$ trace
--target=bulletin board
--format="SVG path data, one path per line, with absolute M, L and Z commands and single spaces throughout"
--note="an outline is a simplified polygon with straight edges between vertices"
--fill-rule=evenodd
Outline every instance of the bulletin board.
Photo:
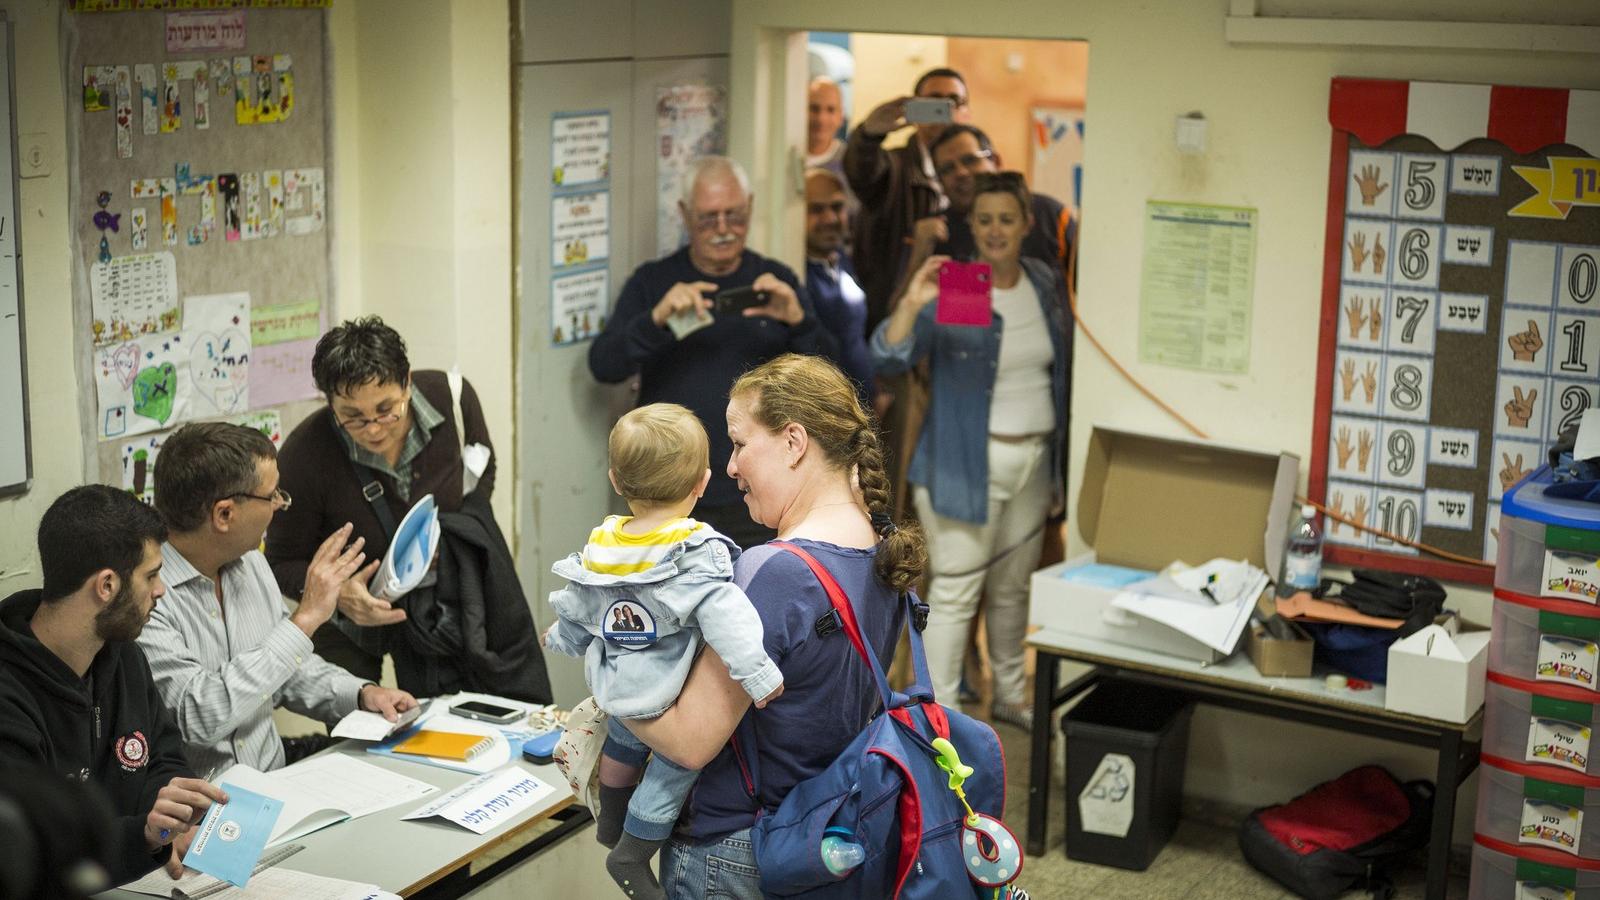
M 75 342 L 90 434 L 100 443 L 101 476 L 114 481 L 106 462 L 122 465 L 124 486 L 147 498 L 155 454 L 167 432 L 187 421 L 222 418 L 256 426 L 280 439 L 285 405 L 317 396 L 310 375 L 310 356 L 332 310 L 327 29 L 325 2 L 274 3 L 191 0 L 79 1 L 65 17 L 67 84 L 81 87 L 68 101 L 70 205 L 74 258 Z
M 1359 522 L 1472 559 L 1495 561 L 1502 493 L 1541 464 L 1554 437 L 1600 400 L 1600 163 L 1600 93 L 1535 88 L 1336 78 L 1330 93 L 1332 143 L 1310 494 L 1313 499 Z M 1395 541 L 1329 520 L 1325 556 L 1332 562 L 1413 572 L 1460 581 L 1488 583 L 1493 570 L 1426 555 Z

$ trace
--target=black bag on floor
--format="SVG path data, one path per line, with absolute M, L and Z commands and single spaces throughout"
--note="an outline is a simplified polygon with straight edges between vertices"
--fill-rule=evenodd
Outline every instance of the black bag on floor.
M 1240 829 L 1240 847 L 1248 862 L 1298 895 L 1313 900 L 1332 900 L 1349 889 L 1362 888 L 1385 900 L 1394 894 L 1386 867 L 1428 843 L 1434 788 L 1427 780 L 1401 783 L 1380 766 L 1363 766 L 1320 785 L 1285 804 L 1254 810 Z

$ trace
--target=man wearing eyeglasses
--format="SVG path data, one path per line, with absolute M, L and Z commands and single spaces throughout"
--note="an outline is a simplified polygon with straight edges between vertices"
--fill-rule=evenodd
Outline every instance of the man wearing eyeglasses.
M 265 771 L 291 762 L 271 716 L 278 704 L 331 725 L 358 707 L 392 719 L 417 703 L 409 693 L 380 687 L 323 660 L 313 651 L 312 634 L 333 615 L 342 585 L 362 567 L 364 540 L 350 540 L 351 526 L 346 523 L 323 541 L 311 561 L 298 607 L 290 614 L 260 545 L 275 512 L 291 507 L 292 499 L 280 486 L 274 445 L 258 430 L 225 423 L 194 423 L 181 428 L 163 443 L 155 471 L 155 503 L 170 532 L 161 552 L 167 593 L 139 637 L 165 705 L 173 712 L 184 740 L 185 753 L 196 771 L 222 772 L 237 762 Z
M 930 150 L 936 173 L 950 205 L 940 214 L 919 220 L 914 230 L 912 252 L 907 270 L 914 273 L 930 254 L 946 255 L 958 260 L 977 259 L 977 248 L 968 220 L 974 198 L 974 182 L 978 174 L 1001 172 L 1002 161 L 987 135 L 975 126 L 962 124 L 949 127 L 932 143 Z M 1024 238 L 1021 250 L 1023 256 L 1033 257 L 1064 270 L 1076 233 L 1076 223 L 1069 209 L 1056 199 L 1042 193 L 1031 193 L 1033 226 Z
M 639 405 L 661 402 L 681 404 L 697 414 L 710 437 L 713 469 L 720 472 L 732 452 L 725 417 L 726 394 L 737 376 L 785 352 L 837 356 L 837 343 L 819 321 L 810 298 L 791 268 L 747 249 L 746 240 L 754 201 L 744 169 L 731 158 L 715 156 L 697 159 L 685 176 L 679 208 L 690 235 L 688 246 L 636 269 L 620 292 L 613 315 L 588 350 L 589 369 L 598 381 L 612 384 L 639 377 Z M 693 515 L 745 547 L 769 540 L 774 532 L 752 521 L 734 480 L 714 476 Z M 766 302 L 744 308 L 714 311 L 717 293 L 746 286 L 764 294 Z
M 888 307 L 906 263 L 915 221 L 941 212 L 947 204 L 928 149 L 949 123 L 921 122 L 905 145 L 891 151 L 883 148 L 886 137 L 907 124 L 906 105 L 913 97 L 898 97 L 877 107 L 849 134 L 844 161 L 845 176 L 861 205 L 855 226 L 853 255 L 867 299 L 867 334 L 889 313 Z M 936 68 L 920 76 L 913 90 L 914 97 L 949 101 L 952 123 L 967 123 L 971 117 L 966 84 L 961 75 L 951 68 Z

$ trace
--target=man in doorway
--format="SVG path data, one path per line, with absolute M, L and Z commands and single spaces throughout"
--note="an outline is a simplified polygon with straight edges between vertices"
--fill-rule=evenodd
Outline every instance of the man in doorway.
M 837 83 L 825 76 L 818 76 L 811 81 L 808 88 L 806 168 L 822 168 L 829 169 L 843 176 L 844 143 L 837 135 L 844 120 L 841 91 Z
M 950 205 L 942 214 L 918 220 L 914 231 L 913 247 L 907 271 L 914 272 L 930 254 L 947 255 L 959 260 L 976 259 L 976 246 L 968 219 L 974 199 L 974 182 L 976 174 L 1000 172 L 1004 165 L 987 135 L 974 125 L 955 125 L 945 130 L 930 147 L 936 173 Z M 1022 255 L 1034 257 L 1064 270 L 1076 235 L 1076 222 L 1069 209 L 1053 197 L 1039 193 L 1031 193 L 1033 226 L 1023 240 Z
M 862 283 L 867 299 L 867 334 L 888 314 L 890 302 L 905 265 L 915 221 L 941 212 L 947 204 L 928 149 L 948 125 L 936 122 L 917 124 L 906 145 L 890 151 L 883 147 L 887 135 L 906 125 L 905 106 L 913 97 L 898 97 L 878 106 L 850 134 L 845 153 L 844 166 L 848 184 L 862 205 L 854 230 L 853 257 L 863 275 Z M 952 123 L 967 123 L 971 117 L 966 85 L 961 75 L 951 68 L 936 68 L 919 77 L 913 90 L 914 97 L 949 101 Z
M 134 642 L 163 595 L 161 543 L 168 535 L 157 513 L 127 493 L 101 484 L 69 490 L 50 505 L 39 523 L 38 539 L 43 589 L 19 591 L 0 603 L 0 764 L 8 768 L 37 763 L 72 781 L 92 781 L 108 795 L 114 812 L 114 846 L 105 855 L 111 861 L 110 882 L 119 885 L 164 863 L 175 878 L 179 873 L 190 829 L 213 803 L 228 800 L 218 788 L 194 777 L 183 755 L 180 735 L 163 705 L 144 657 Z
M 315 740 L 286 746 L 271 717 L 277 704 L 331 725 L 358 707 L 392 719 L 417 703 L 408 692 L 379 687 L 327 662 L 313 651 L 312 634 L 333 615 L 343 583 L 358 572 L 364 559 L 362 539 L 350 543 L 348 522 L 325 540 L 311 561 L 298 607 L 291 615 L 259 545 L 275 513 L 292 502 L 280 488 L 275 447 L 259 430 L 224 422 L 186 424 L 164 442 L 155 475 L 156 505 L 172 534 L 161 548 L 170 594 L 139 638 L 165 702 L 175 713 L 189 759 L 197 766 L 221 771 L 238 762 L 266 772 L 317 746 Z
M 745 247 L 754 200 L 744 168 L 728 157 L 710 156 L 695 161 L 685 176 L 679 209 L 691 238 L 687 247 L 638 267 L 621 290 L 614 313 L 590 347 L 588 360 L 592 376 L 606 384 L 639 377 L 638 405 L 660 402 L 683 404 L 698 416 L 710 437 L 713 469 L 724 467 L 732 451 L 724 415 L 728 391 L 735 379 L 747 370 L 786 352 L 836 356 L 837 344 L 818 319 L 810 299 L 792 270 Z M 772 538 L 774 532 L 751 520 L 736 483 L 725 476 L 713 477 L 694 515 L 745 548 Z M 715 294 L 739 288 L 752 288 L 761 302 L 743 309 L 728 308 L 713 315 Z
M 814 168 L 807 171 L 805 186 L 806 210 L 806 287 L 813 297 L 818 317 L 838 342 L 840 367 L 855 383 L 865 408 L 872 409 L 874 377 L 865 335 L 865 294 L 857 282 L 853 265 L 844 243 L 849 221 L 848 203 L 843 179 L 831 169 Z

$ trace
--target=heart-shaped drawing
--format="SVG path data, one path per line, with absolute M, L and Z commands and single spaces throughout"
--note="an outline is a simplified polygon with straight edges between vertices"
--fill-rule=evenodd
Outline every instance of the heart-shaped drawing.
M 119 346 L 111 355 L 111 366 L 118 382 L 124 389 L 131 387 L 136 374 L 140 350 L 137 344 L 131 342 Z
M 132 386 L 133 410 L 137 414 L 154 420 L 164 425 L 172 415 L 178 383 L 176 369 L 169 361 L 147 368 L 138 372 Z
M 217 410 L 225 413 L 243 409 L 249 365 L 249 343 L 243 332 L 229 327 L 219 335 L 208 332 L 195 336 L 190 359 L 191 376 L 202 395 L 208 398 Z

